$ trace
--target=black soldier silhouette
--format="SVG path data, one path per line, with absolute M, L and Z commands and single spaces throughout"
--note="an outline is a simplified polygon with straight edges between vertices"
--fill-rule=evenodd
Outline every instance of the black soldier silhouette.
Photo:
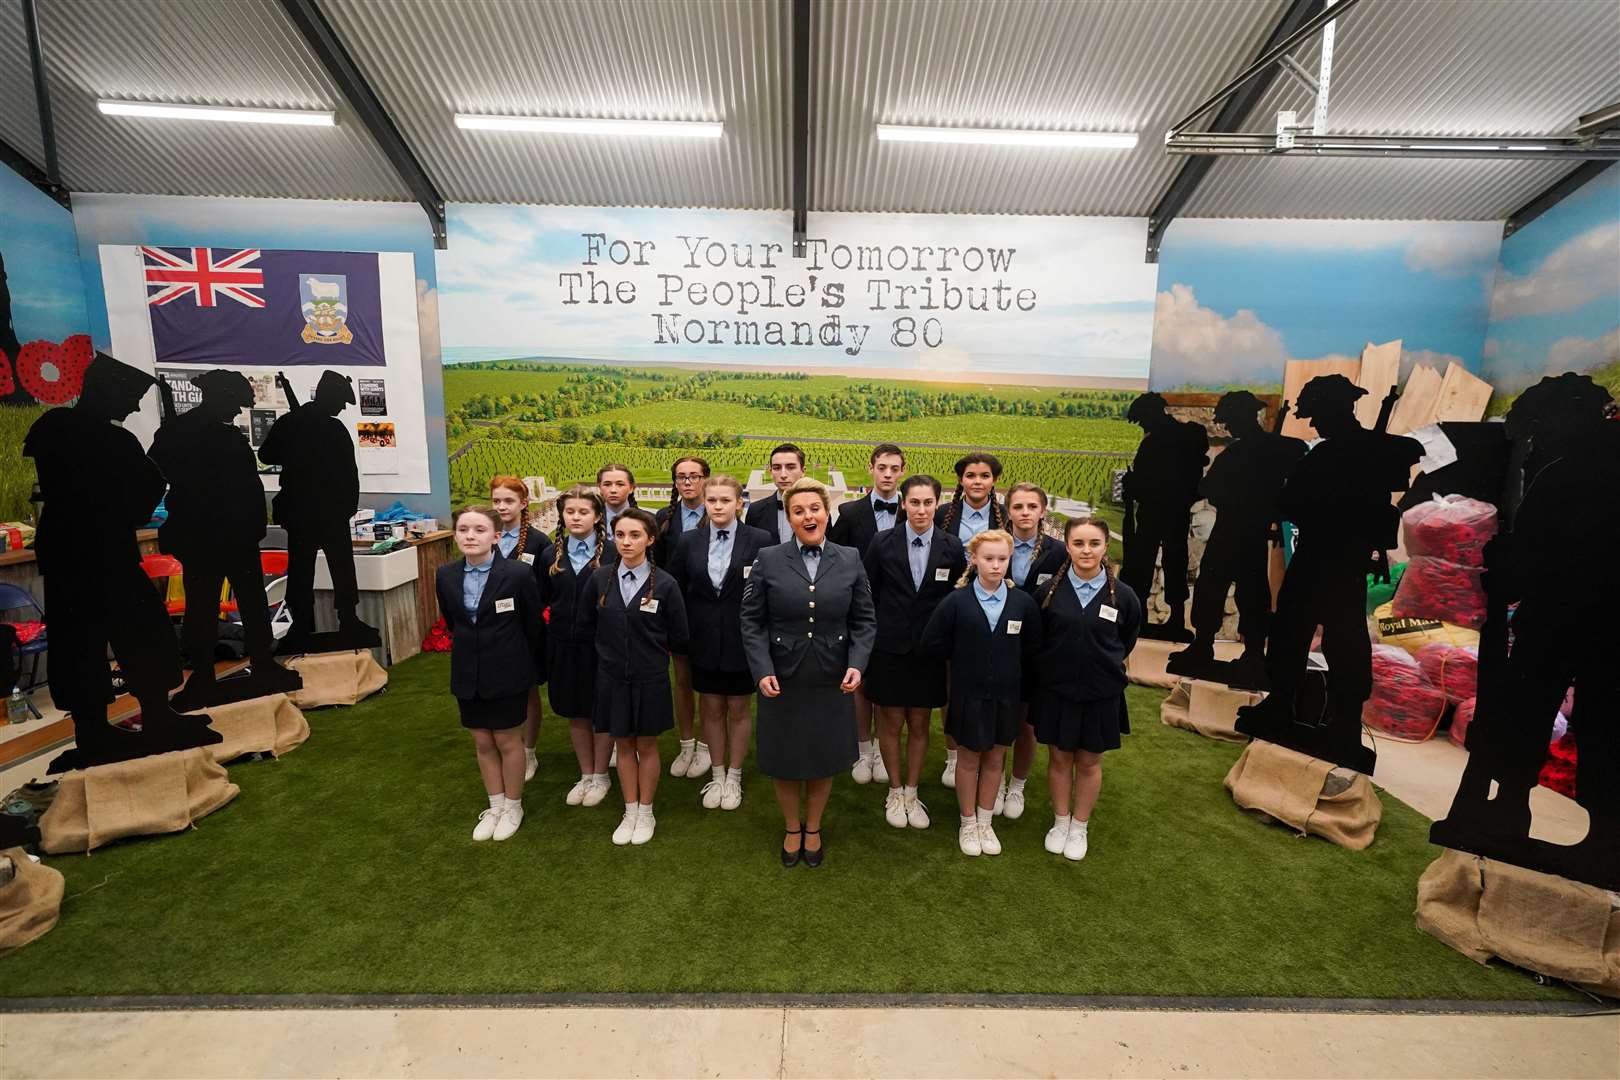
M 272 503 L 275 522 L 287 530 L 289 558 L 287 603 L 293 624 L 276 651 L 286 654 L 353 649 L 380 645 L 380 634 L 357 617 L 358 595 L 349 522 L 359 503 L 359 477 L 353 440 L 337 414 L 356 401 L 350 378 L 329 369 L 322 374 L 311 401 L 298 404 L 284 376 L 277 376 L 292 407 L 272 425 L 258 451 L 261 461 L 281 467 L 280 488 Z M 316 634 L 314 615 L 314 571 L 317 552 L 324 553 L 332 583 L 338 626 L 336 633 Z
M 1265 685 L 1265 648 L 1271 617 L 1270 544 L 1280 519 L 1280 498 L 1284 483 L 1306 450 L 1304 441 L 1265 430 L 1257 418 L 1265 405 L 1249 391 L 1237 390 L 1224 394 L 1215 407 L 1214 417 L 1234 439 L 1213 461 L 1198 490 L 1216 510 L 1217 516 L 1199 566 L 1192 604 L 1193 644 L 1169 657 L 1168 672 L 1262 690 Z M 1229 664 L 1215 660 L 1213 644 L 1224 620 L 1226 593 L 1234 586 L 1239 617 L 1238 630 L 1245 646 L 1240 660 Z
M 181 561 L 187 604 L 182 637 L 193 674 L 172 702 L 177 709 L 185 710 L 293 690 L 303 685 L 300 676 L 277 665 L 258 547 L 267 532 L 264 497 L 251 444 L 233 420 L 255 400 L 251 383 L 241 373 L 217 368 L 190 379 L 201 392 L 201 401 L 183 415 L 175 416 L 165 394 L 165 416 L 149 451 L 170 486 L 165 502 L 168 515 L 159 535 L 160 550 Z M 249 675 L 216 683 L 213 661 L 219 626 L 216 599 L 227 579 L 235 596 L 251 665 Z
M 1188 597 L 1188 540 L 1191 507 L 1196 500 L 1208 449 L 1207 433 L 1200 424 L 1178 421 L 1168 413 L 1165 398 L 1150 391 L 1135 398 L 1128 410 L 1126 419 L 1143 427 L 1144 435 L 1124 480 L 1125 516 L 1123 565 L 1119 575 L 1145 602 L 1151 590 L 1155 566 L 1162 550 L 1163 599 L 1171 614 L 1164 624 L 1144 623 L 1140 636 L 1175 641 L 1193 641 L 1193 634 L 1186 624 L 1186 604 Z
M 1544 379 L 1521 394 L 1507 416 L 1508 437 L 1523 451 L 1522 494 L 1507 531 L 1499 532 L 1485 548 L 1487 618 L 1481 633 L 1477 708 L 1467 734 L 1468 761 L 1449 814 L 1431 828 L 1431 842 L 1610 889 L 1620 889 L 1620 625 L 1615 619 L 1620 590 L 1620 421 L 1612 420 L 1612 396 L 1588 376 L 1569 373 Z M 1576 801 L 1589 812 L 1588 835 L 1575 845 L 1560 845 L 1530 838 L 1530 796 L 1544 762 L 1558 706 L 1572 685 L 1575 703 L 1569 726 L 1577 747 Z
M 1411 469 L 1424 455 L 1422 443 L 1383 432 L 1395 394 L 1385 399 L 1377 430 L 1362 428 L 1355 415 L 1354 402 L 1368 391 L 1336 374 L 1313 377 L 1300 392 L 1295 414 L 1311 420 L 1322 440 L 1301 457 L 1281 489 L 1280 512 L 1299 530 L 1295 551 L 1285 574 L 1270 630 L 1266 666 L 1270 692 L 1259 704 L 1239 708 L 1236 730 L 1366 774 L 1374 771 L 1375 753 L 1361 743 L 1361 711 L 1371 692 L 1371 650 L 1365 615 L 1368 570 L 1382 566 L 1388 549 L 1396 545 L 1399 517 L 1391 497 L 1408 486 Z M 1317 627 L 1322 627 L 1322 650 L 1328 666 L 1325 707 L 1308 711 L 1298 706 L 1311 643 Z
M 81 396 L 75 406 L 52 409 L 38 419 L 25 437 L 23 453 L 35 461 L 43 504 L 35 545 L 39 569 L 44 578 L 46 619 L 50 642 L 50 683 L 53 701 L 73 718 L 77 748 L 52 761 L 52 772 L 221 742 L 205 715 L 180 715 L 170 705 L 169 692 L 183 680 L 178 644 L 164 604 L 142 568 L 135 531 L 148 523 L 166 487 L 163 476 L 132 434 L 119 426 L 156 382 L 154 377 L 99 353 L 86 370 Z M 141 705 L 139 733 L 108 724 L 107 707 L 115 695 L 107 654 L 110 646 L 126 686 Z

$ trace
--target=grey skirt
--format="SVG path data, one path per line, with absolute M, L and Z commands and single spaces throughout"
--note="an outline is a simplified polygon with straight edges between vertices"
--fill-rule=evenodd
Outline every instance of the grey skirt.
M 826 674 L 812 658 L 807 658 L 792 677 L 779 677 L 782 694 L 772 699 L 759 694 L 755 728 L 757 761 L 760 772 L 777 780 L 808 780 L 832 777 L 851 768 L 858 756 L 853 695 L 841 690 L 838 679 Z

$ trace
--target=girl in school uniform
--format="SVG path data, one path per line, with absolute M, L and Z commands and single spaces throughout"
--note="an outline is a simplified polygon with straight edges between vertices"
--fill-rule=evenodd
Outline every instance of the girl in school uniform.
M 451 692 L 457 699 L 462 725 L 470 730 L 489 802 L 473 831 L 473 840 L 505 840 L 516 832 L 524 816 L 521 799 L 524 780 L 522 732 L 529 692 L 536 682 L 542 608 L 534 577 L 527 566 L 495 555 L 501 520 L 489 507 L 475 506 L 463 509 L 454 517 L 455 538 L 464 558 L 441 566 L 436 573 L 436 595 L 451 634 Z
M 1023 674 L 1040 648 L 1042 625 L 1037 601 L 1021 590 L 1009 587 L 1005 577 L 1013 549 L 1013 538 L 1003 530 L 983 530 L 968 542 L 970 564 L 951 595 L 939 604 L 928 621 L 921 643 L 923 653 L 948 659 L 950 679 L 946 730 L 958 741 L 957 792 L 960 813 L 959 848 L 966 856 L 999 855 L 1002 846 L 992 827 L 1005 749 L 1014 742 L 1020 722 Z
M 536 562 L 542 600 L 551 612 L 547 635 L 548 699 L 554 713 L 567 719 L 571 741 L 580 769 L 580 778 L 565 796 L 567 805 L 595 806 L 602 802 L 610 788 L 611 736 L 593 732 L 595 650 L 593 638 L 578 629 L 576 615 L 580 593 L 600 564 L 606 546 L 605 511 L 599 495 L 589 487 L 578 484 L 562 494 L 558 501 L 559 520 L 552 548 Z
M 609 540 L 602 557 L 602 566 L 617 561 L 618 556 L 616 548 L 612 542 L 614 524 L 618 516 L 626 510 L 637 506 L 635 494 L 636 482 L 633 474 L 627 466 L 617 463 L 611 463 L 601 466 L 596 474 L 597 488 L 605 510 L 604 522 Z
M 696 529 L 702 521 L 705 510 L 704 486 L 712 471 L 708 462 L 700 457 L 682 456 L 671 467 L 672 502 L 656 512 L 657 536 L 651 555 L 657 565 L 669 567 L 677 544 L 682 537 Z M 689 660 L 685 654 L 677 653 L 673 656 L 675 714 L 680 748 L 668 771 L 671 776 L 695 778 L 707 775 L 712 765 L 710 746 L 701 739 L 709 730 L 694 732 L 694 690 Z
M 1047 493 L 1035 483 L 1018 483 L 1007 491 L 1006 506 L 1013 546 L 1007 577 L 1009 584 L 1032 596 L 1038 595 L 1042 588 L 1067 568 L 1070 559 L 1062 542 L 1044 531 L 1043 526 L 1048 507 Z M 1025 689 L 1018 735 L 1013 745 L 1011 775 L 996 803 L 996 812 L 1013 821 L 1021 817 L 1026 805 L 1025 786 L 1033 767 L 1037 742 L 1033 727 L 1028 722 L 1029 685 L 1033 667 L 1025 668 Z
M 522 479 L 499 474 L 490 480 L 490 505 L 500 518 L 501 530 L 497 540 L 497 549 L 501 557 L 518 561 L 533 569 L 552 546 L 542 530 L 532 528 L 528 515 L 529 491 Z M 530 693 L 523 733 L 526 781 L 533 778 L 538 768 L 536 749 L 541 715 L 539 685 L 546 681 L 546 672 L 543 667 L 538 673 L 538 683 Z
M 1103 754 L 1120 746 L 1120 734 L 1130 732 L 1125 697 L 1125 660 L 1137 641 L 1143 610 L 1134 590 L 1114 576 L 1105 556 L 1111 529 L 1103 518 L 1087 517 L 1068 520 L 1063 536 L 1071 565 L 1040 592 L 1043 646 L 1036 660 L 1030 719 L 1039 741 L 1049 747 L 1048 777 L 1056 821 L 1045 837 L 1045 850 L 1077 862 L 1087 854 L 1089 820 L 1101 787 Z
M 692 687 L 697 691 L 703 732 L 714 755 L 711 780 L 702 788 L 702 804 L 708 809 L 736 810 L 742 801 L 741 766 L 750 742 L 752 679 L 741 637 L 740 616 L 742 596 L 758 550 L 776 543 L 774 535 L 738 521 L 743 492 L 742 484 L 729 475 L 708 478 L 703 489 L 707 518 L 694 529 L 681 534 L 667 565 L 683 594 L 690 628 L 689 657 Z
M 616 564 L 599 568 L 581 593 L 577 616 L 580 633 L 593 637 L 597 656 L 593 721 L 596 732 L 610 734 L 618 745 L 617 764 L 626 812 L 612 839 L 616 845 L 647 843 L 656 830 L 653 803 L 661 767 L 656 737 L 674 726 L 669 670 L 671 649 L 687 647 L 688 629 L 683 598 L 673 577 L 651 564 L 650 549 L 656 534 L 656 518 L 644 509 L 628 508 L 615 520 L 613 536 L 620 557 Z

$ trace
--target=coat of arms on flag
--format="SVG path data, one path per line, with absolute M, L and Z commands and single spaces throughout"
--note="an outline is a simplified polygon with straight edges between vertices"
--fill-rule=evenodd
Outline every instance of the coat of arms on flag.
M 237 368 L 304 365 L 385 366 L 378 256 L 372 253 L 190 247 L 140 246 L 155 356 L 159 363 Z

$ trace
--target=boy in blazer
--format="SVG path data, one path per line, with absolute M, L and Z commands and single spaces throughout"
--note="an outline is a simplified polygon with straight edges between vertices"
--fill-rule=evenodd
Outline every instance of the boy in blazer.
M 745 518 L 746 524 L 763 530 L 777 538 L 777 543 L 784 543 L 792 537 L 792 530 L 788 522 L 783 497 L 788 488 L 804 475 L 804 452 L 794 444 L 784 443 L 772 450 L 768 464 L 770 475 L 777 490 L 767 498 L 749 506 Z
M 878 711 L 880 747 L 890 779 L 885 806 L 886 820 L 894 827 L 928 828 L 928 815 L 916 792 L 926 754 L 931 710 L 946 704 L 946 661 L 922 655 L 916 647 L 935 607 L 950 594 L 967 565 L 963 544 L 954 536 L 933 524 L 941 485 L 931 475 L 908 476 L 899 488 L 906 522 L 878 536 L 869 547 L 864 561 L 873 594 L 877 620 L 876 646 L 865 682 L 868 697 Z M 901 759 L 901 729 L 908 731 L 906 757 Z

